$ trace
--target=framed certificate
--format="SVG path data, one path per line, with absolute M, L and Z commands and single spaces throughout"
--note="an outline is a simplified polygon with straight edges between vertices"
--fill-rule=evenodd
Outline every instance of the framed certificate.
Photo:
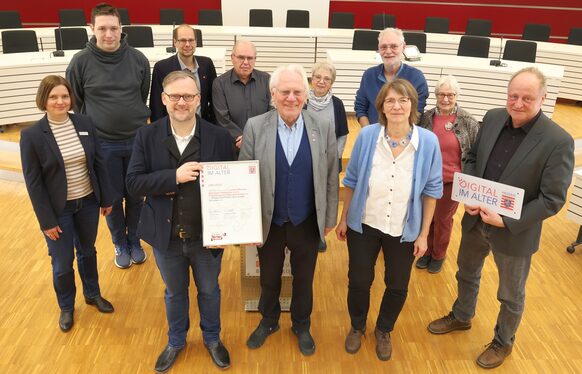
M 202 162 L 203 168 L 200 174 L 201 207 L 202 211 L 203 246 L 221 246 L 239 244 L 251 244 L 262 243 L 261 195 L 260 186 L 259 161 L 255 160 L 248 161 L 216 162 Z

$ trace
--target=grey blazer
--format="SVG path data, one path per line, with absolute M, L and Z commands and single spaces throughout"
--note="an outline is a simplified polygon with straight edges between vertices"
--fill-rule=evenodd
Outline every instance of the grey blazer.
M 302 114 L 311 149 L 317 220 L 321 239 L 324 240 L 324 229 L 336 227 L 337 219 L 339 179 L 338 181 L 338 166 L 337 149 L 335 131 L 329 120 L 321 118 L 303 110 Z M 278 114 L 276 110 L 272 110 L 264 114 L 250 118 L 244 128 L 242 145 L 240 151 L 239 160 L 259 160 L 262 212 L 263 244 L 268 236 L 274 209 L 276 148 Z
M 543 220 L 556 214 L 564 204 L 573 173 L 574 157 L 574 142 L 571 136 L 554 122 L 542 113 L 514 154 L 501 175 L 499 182 L 525 189 L 524 201 L 520 220 L 504 217 L 505 228 L 491 227 L 490 236 L 493 250 L 512 256 L 529 256 L 538 250 Z M 505 108 L 498 108 L 487 112 L 474 145 L 469 153 L 463 170 L 466 174 L 483 177 L 488 159 L 501 131 L 509 116 Z M 480 217 L 465 214 L 462 221 L 463 232 L 471 230 Z

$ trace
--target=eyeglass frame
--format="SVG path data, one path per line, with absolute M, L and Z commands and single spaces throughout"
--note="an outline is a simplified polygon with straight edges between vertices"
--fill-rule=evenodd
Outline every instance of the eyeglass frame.
M 196 96 L 200 96 L 200 92 L 193 95 L 191 94 L 186 94 L 182 95 L 178 94 L 168 94 L 167 92 L 163 92 L 168 98 L 171 102 L 175 102 L 176 103 L 180 101 L 181 98 L 184 102 L 189 103 L 193 102 L 195 100 Z M 187 101 L 186 96 L 190 97 L 191 95 L 192 99 Z M 178 97 L 177 100 L 176 99 L 175 101 L 176 97 Z

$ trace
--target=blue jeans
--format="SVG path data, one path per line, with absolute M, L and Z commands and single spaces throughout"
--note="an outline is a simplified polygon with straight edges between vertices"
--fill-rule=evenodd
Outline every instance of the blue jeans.
M 74 251 L 76 247 L 77 266 L 83 286 L 83 294 L 87 297 L 92 298 L 100 295 L 95 245 L 99 218 L 99 207 L 94 195 L 92 194 L 82 198 L 67 201 L 64 209 L 58 218 L 58 225 L 62 231 L 59 235 L 59 239 L 53 241 L 45 235 L 49 254 L 52 260 L 53 283 L 59 306 L 64 311 L 72 311 L 74 307 L 76 291 L 73 263 L 75 255 Z
M 100 145 L 105 154 L 111 182 L 117 194 L 117 199 L 113 202 L 112 211 L 106 218 L 107 224 L 111 234 L 114 245 L 126 249 L 133 246 L 140 246 L 140 241 L 136 234 L 140 214 L 143 201 L 143 197 L 136 197 L 128 194 L 125 183 L 125 179 L 133 147 L 134 138 L 114 141 L 112 140 L 100 139 Z M 125 212 L 123 206 L 123 199 L 125 199 Z
M 223 249 L 213 249 L 203 248 L 201 240 L 188 240 L 172 239 L 167 249 L 160 249 L 154 248 L 154 255 L 166 288 L 164 293 L 168 326 L 169 345 L 176 347 L 185 346 L 187 333 L 190 325 L 189 316 L 189 295 L 188 290 L 190 282 L 190 268 L 192 269 L 194 281 L 198 292 L 197 297 L 200 316 L 200 326 L 205 344 L 209 344 L 219 340 L 220 328 L 220 302 L 221 298 L 218 280 L 221 269 L 221 261 L 223 254 Z
M 512 345 L 514 341 L 516 332 L 523 314 L 525 303 L 525 287 L 531 264 L 531 255 L 522 257 L 512 256 L 495 251 L 489 240 L 491 226 L 479 221 L 470 232 L 463 232 L 458 257 L 458 270 L 456 276 L 458 283 L 458 296 L 453 306 L 453 312 L 456 318 L 462 321 L 469 321 L 475 314 L 482 268 L 486 257 L 492 249 L 499 276 L 499 283 L 497 298 L 501 305 L 494 331 L 494 338 L 503 345 Z

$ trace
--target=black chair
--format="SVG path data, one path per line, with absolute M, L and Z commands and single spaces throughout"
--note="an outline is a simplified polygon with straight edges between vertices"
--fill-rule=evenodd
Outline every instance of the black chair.
M 18 11 L 0 11 L 0 29 L 22 28 L 22 25 L 20 15 Z
M 546 24 L 525 24 L 525 25 L 522 37 L 523 40 L 539 41 L 543 42 L 547 42 L 550 36 L 551 26 Z
M 291 28 L 309 28 L 310 24 L 310 15 L 309 11 L 305 10 L 287 10 L 286 23 L 286 27 Z
M 117 10 L 120 16 L 120 20 L 122 25 L 130 25 L 130 19 L 129 15 L 128 10 L 127 8 L 117 8 Z
M 199 12 L 199 18 L 198 25 L 215 25 L 222 26 L 223 24 L 222 18 L 222 14 L 221 10 L 211 9 L 201 9 Z
M 137 47 L 154 47 L 152 28 L 148 26 L 124 26 L 121 31 L 127 35 L 127 42 L 130 46 Z
M 427 37 L 425 33 L 415 32 L 403 32 L 404 38 L 407 46 L 408 45 L 414 45 L 418 48 L 421 53 L 426 53 L 426 51 Z
M 272 10 L 268 9 L 249 9 L 249 26 L 254 27 L 273 27 L 273 19 Z
M 396 19 L 395 15 L 387 14 L 374 14 L 372 18 L 372 29 L 375 30 L 384 30 L 385 28 L 392 27 L 396 27 Z
M 349 29 L 354 29 L 354 14 L 349 12 L 332 12 L 330 23 L 330 28 Z
M 465 34 L 466 35 L 478 36 L 489 37 L 491 34 L 492 24 L 492 20 L 476 19 L 469 19 L 467 23 Z
M 38 52 L 39 50 L 35 31 L 31 30 L 13 30 L 11 31 L 2 31 L 1 35 L 3 51 L 4 54 L 12 53 L 31 52 Z
M 577 45 L 582 45 L 582 28 L 571 28 L 568 38 L 567 44 Z
M 59 14 L 60 26 L 64 27 L 71 26 L 87 26 L 85 15 L 83 9 L 60 9 Z
M 84 49 L 88 40 L 88 36 L 86 28 L 64 28 L 60 29 L 56 28 L 54 32 L 57 50 L 71 50 Z
M 203 47 L 203 40 L 202 33 L 200 29 L 194 29 L 196 41 L 196 45 L 197 49 L 199 46 L 200 48 Z
M 464 35 L 461 37 L 458 49 L 457 55 L 460 56 L 478 57 L 487 58 L 489 55 L 490 39 L 486 37 Z
M 537 43 L 533 41 L 507 40 L 504 49 L 503 56 L 503 60 L 508 60 L 528 62 L 535 63 L 536 57 L 537 47 Z
M 425 22 L 425 26 L 424 31 L 427 33 L 442 33 L 447 34 L 449 31 L 449 26 L 450 22 L 448 18 L 438 17 L 426 17 Z
M 363 50 L 378 51 L 378 41 L 379 31 L 371 30 L 355 30 L 353 37 L 352 50 Z
M 182 9 L 176 9 L 160 8 L 160 25 L 180 25 L 184 23 L 184 14 Z

